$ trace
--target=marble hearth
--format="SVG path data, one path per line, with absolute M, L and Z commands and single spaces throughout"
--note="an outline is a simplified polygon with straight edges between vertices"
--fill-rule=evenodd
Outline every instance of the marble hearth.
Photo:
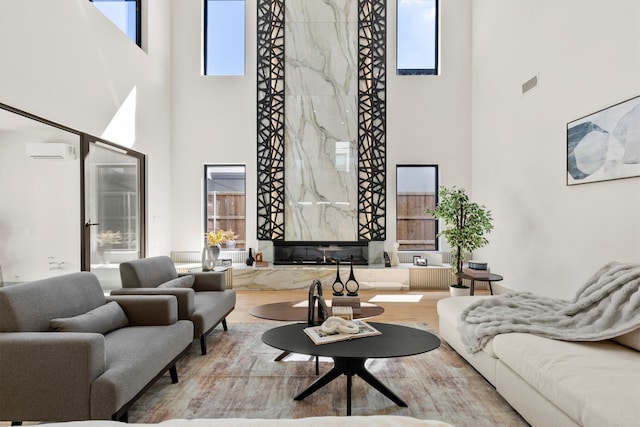
M 324 292 L 331 295 L 331 287 L 335 280 L 336 274 L 336 266 L 287 266 L 251 267 L 240 265 L 234 265 L 232 274 L 233 278 L 233 289 L 262 290 L 275 290 L 296 289 L 307 290 L 313 281 L 317 279 L 321 281 Z M 354 266 L 354 274 L 362 290 L 368 289 L 387 290 L 409 290 L 409 266 L 403 267 L 386 268 L 382 265 L 375 266 Z M 340 276 L 343 283 L 349 278 L 350 266 L 340 267 Z M 301 293 L 303 300 L 306 291 Z

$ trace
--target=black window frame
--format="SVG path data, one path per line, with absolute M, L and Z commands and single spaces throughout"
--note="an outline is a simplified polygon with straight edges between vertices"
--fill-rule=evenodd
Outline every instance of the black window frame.
M 202 35 L 203 39 L 202 50 L 202 57 L 203 61 L 202 66 L 202 72 L 203 76 L 224 77 L 224 76 L 237 77 L 243 77 L 247 75 L 247 60 L 246 62 L 247 36 L 246 32 L 247 30 L 246 22 L 247 12 L 247 0 L 236 0 L 238 1 L 242 1 L 244 5 L 245 30 L 243 54 L 244 58 L 243 65 L 243 74 L 239 75 L 209 74 L 207 69 L 208 57 L 208 10 L 209 0 L 203 0 L 203 28 Z
M 434 32 L 435 30 L 434 49 L 434 68 L 424 69 L 402 69 L 398 67 L 398 31 L 399 27 L 398 16 L 398 5 L 401 0 L 396 0 L 396 75 L 439 75 L 439 65 L 440 43 L 440 36 L 439 32 L 440 28 L 440 0 L 434 0 L 435 2 L 436 15 Z
M 234 250 L 247 250 L 248 246 L 247 227 L 247 207 L 246 203 L 247 197 L 247 165 L 240 163 L 204 163 L 203 168 L 203 230 L 205 235 L 210 231 L 218 231 L 215 222 L 215 215 L 214 218 L 213 228 L 209 228 L 209 208 L 208 204 L 209 188 L 209 168 L 227 168 L 231 169 L 236 168 L 243 168 L 243 189 L 242 193 L 244 197 L 243 201 L 244 207 L 242 218 L 235 218 L 244 222 L 244 226 L 239 234 L 240 229 L 236 227 L 230 227 L 234 232 L 239 235 L 241 244 L 239 244 Z M 216 206 L 213 206 L 215 214 Z M 226 251 L 231 249 L 225 248 Z
M 434 218 L 428 220 L 432 220 L 434 225 L 434 241 L 433 248 L 406 248 L 401 242 L 402 240 L 399 235 L 400 221 L 402 219 L 398 213 L 398 200 L 400 192 L 398 186 L 398 171 L 402 168 L 409 168 L 426 167 L 434 169 L 434 190 L 435 202 L 433 208 L 437 206 L 439 199 L 439 164 L 396 164 L 396 212 L 395 217 L 396 229 L 396 241 L 400 243 L 400 244 L 399 251 L 410 252 L 420 252 L 427 251 L 431 252 L 435 251 L 439 251 L 440 247 L 439 240 L 439 221 Z
M 142 8 L 141 4 L 142 0 L 119 0 L 124 3 L 131 2 L 135 2 L 136 16 L 135 22 L 136 24 L 136 38 L 135 42 L 138 47 L 142 48 L 142 30 L 141 32 L 142 23 L 141 12 Z M 103 1 L 119 1 L 117 0 L 88 0 L 92 3 L 97 3 Z M 129 35 L 125 33 L 127 36 L 129 39 Z

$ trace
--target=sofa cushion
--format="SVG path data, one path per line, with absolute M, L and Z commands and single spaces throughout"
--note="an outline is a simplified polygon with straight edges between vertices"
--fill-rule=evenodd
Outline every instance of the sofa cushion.
M 233 290 L 227 290 L 223 291 L 201 292 L 196 292 L 194 300 L 195 309 L 191 317 L 194 327 L 194 338 L 198 338 L 210 328 L 211 326 L 224 319 L 225 315 L 231 311 L 235 307 L 236 299 L 236 292 Z
M 49 331 L 50 320 L 54 318 L 62 318 L 71 317 L 82 314 L 105 304 L 105 296 L 97 277 L 93 272 L 77 272 L 35 281 L 14 286 L 0 288 L 0 332 L 42 332 Z
M 580 425 L 625 426 L 634 425 L 640 417 L 640 405 L 638 405 L 638 393 L 640 381 L 640 354 L 636 351 L 617 344 L 611 341 L 591 342 L 569 342 L 547 339 L 531 334 L 512 333 L 497 335 L 493 340 L 493 348 L 500 360 L 541 394 L 568 415 Z
M 138 392 L 173 360 L 191 345 L 193 325 L 188 321 L 178 321 L 173 324 L 165 326 L 133 326 L 119 329 L 105 336 L 106 371 L 95 380 L 91 387 L 92 414 L 93 419 L 109 419 L 113 413 L 135 397 Z
M 138 259 L 120 263 L 119 268 L 123 288 L 142 288 L 156 287 L 170 280 L 179 277 L 172 260 L 167 256 L 157 256 L 154 257 Z
M 129 325 L 129 320 L 119 304 L 115 300 L 94 309 L 84 314 L 68 318 L 58 318 L 50 320 L 50 329 L 57 332 L 88 332 L 104 334 L 117 329 L 125 327 Z
M 626 346 L 635 350 L 640 351 L 640 328 L 633 331 L 614 338 L 613 337 L 613 341 Z
M 181 276 L 175 279 L 170 280 L 158 286 L 158 288 L 190 288 L 193 286 L 195 278 L 191 275 L 184 275 L 186 276 Z
M 437 304 L 437 308 L 438 316 L 454 328 L 457 330 L 460 314 L 463 310 L 471 304 L 481 299 L 491 298 L 489 296 L 462 296 L 458 297 L 452 297 L 439 300 Z M 491 357 L 496 358 L 495 352 L 493 351 L 492 340 L 489 340 L 483 348 L 484 352 L 488 353 Z

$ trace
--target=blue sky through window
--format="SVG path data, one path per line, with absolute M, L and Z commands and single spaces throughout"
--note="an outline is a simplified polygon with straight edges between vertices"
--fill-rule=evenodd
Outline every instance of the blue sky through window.
M 137 43 L 137 37 L 136 0 L 92 0 L 93 4 L 119 28 L 135 43 Z
M 417 72 L 414 74 L 435 74 L 437 70 L 437 0 L 397 0 L 397 71 L 406 70 L 420 70 L 431 71 L 421 73 Z
M 206 54 L 205 75 L 221 75 L 232 76 L 245 74 L 245 0 L 207 0 L 207 26 L 205 31 L 206 37 Z

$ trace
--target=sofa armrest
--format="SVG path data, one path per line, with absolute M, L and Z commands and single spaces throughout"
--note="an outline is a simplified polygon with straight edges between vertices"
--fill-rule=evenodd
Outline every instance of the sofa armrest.
M 36 332 L 0 333 L 0 420 L 50 420 L 63 421 L 75 419 L 89 419 L 91 414 L 90 401 L 90 390 L 92 382 L 106 370 L 105 340 L 103 335 L 94 333 Z
M 194 276 L 195 280 L 193 286 L 193 290 L 197 292 L 208 291 L 224 291 L 226 288 L 226 273 L 218 271 L 219 272 L 210 271 L 212 272 L 206 272 L 188 273 Z
M 183 320 L 189 320 L 191 315 L 195 309 L 194 300 L 194 290 L 190 288 L 122 288 L 111 291 L 110 295 L 114 296 L 118 295 L 172 295 L 177 299 L 178 311 L 178 319 Z
M 159 326 L 170 325 L 176 323 L 178 319 L 177 301 L 175 296 L 169 295 L 116 295 L 107 297 L 107 301 L 114 301 L 118 302 L 125 312 L 130 322 L 131 326 Z

